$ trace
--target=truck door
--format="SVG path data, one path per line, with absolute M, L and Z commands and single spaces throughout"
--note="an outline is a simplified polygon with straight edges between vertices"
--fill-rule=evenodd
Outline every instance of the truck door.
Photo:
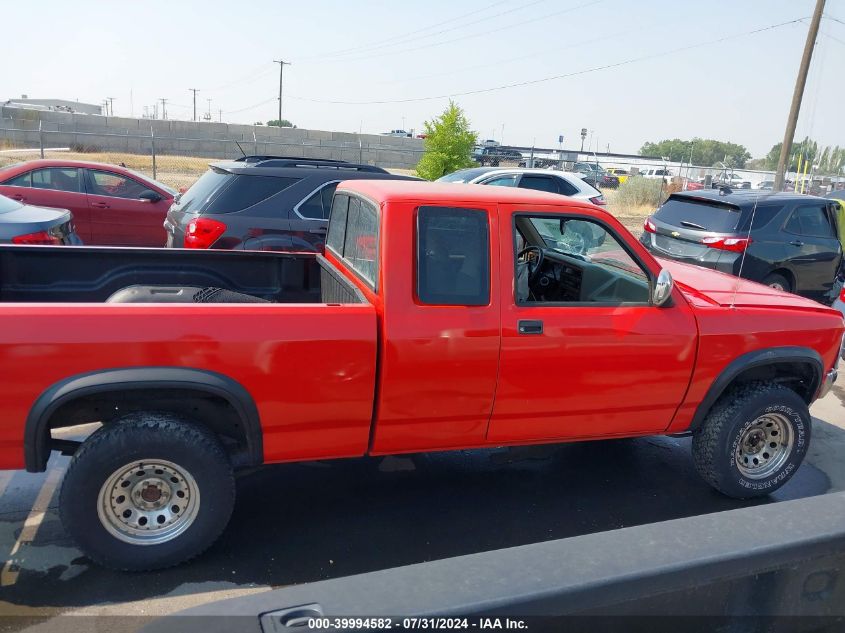
M 482 445 L 492 409 L 496 385 L 500 340 L 500 316 L 498 292 L 498 255 L 499 245 L 496 206 L 467 203 L 418 206 L 410 203 L 389 203 L 382 217 L 390 223 L 389 240 L 381 240 L 384 286 L 379 292 L 383 305 L 381 363 L 375 417 L 376 421 L 371 453 L 407 452 Z
M 660 432 L 668 427 L 685 394 L 695 362 L 697 330 L 693 314 L 677 290 L 670 308 L 650 305 L 650 283 L 658 271 L 650 271 L 620 233 L 599 216 L 571 215 L 562 230 L 561 216 L 539 206 L 528 211 L 523 208 L 500 207 L 500 223 L 510 222 L 514 240 L 502 240 L 501 253 L 502 350 L 496 399 L 487 437 L 489 442 L 560 440 Z

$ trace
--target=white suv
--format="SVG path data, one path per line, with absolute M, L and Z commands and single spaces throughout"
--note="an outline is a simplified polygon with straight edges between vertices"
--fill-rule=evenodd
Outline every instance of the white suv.
M 548 169 L 479 167 L 459 170 L 440 178 L 437 182 L 444 182 L 514 187 L 544 191 L 562 195 L 601 206 L 606 206 L 606 201 L 602 193 L 583 180 L 579 174 Z

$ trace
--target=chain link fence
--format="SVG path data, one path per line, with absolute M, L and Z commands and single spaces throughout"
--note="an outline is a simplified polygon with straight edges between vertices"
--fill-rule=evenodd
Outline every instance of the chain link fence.
M 380 166 L 401 173 L 410 173 L 422 155 L 422 142 L 415 139 L 395 139 L 384 137 L 293 129 L 259 128 L 221 124 L 212 129 L 185 122 L 155 120 L 144 131 L 105 127 L 106 119 L 92 117 L 89 131 L 76 126 L 71 129 L 47 129 L 60 126 L 40 120 L 0 118 L 0 166 L 37 158 L 80 160 L 118 164 L 143 173 L 165 184 L 178 189 L 190 186 L 214 160 L 232 159 L 245 155 L 270 155 L 300 158 L 339 160 Z M 189 131 L 199 131 L 205 134 L 193 136 Z M 238 130 L 237 134 L 226 135 L 229 130 Z M 187 129 L 189 134 L 179 134 Z

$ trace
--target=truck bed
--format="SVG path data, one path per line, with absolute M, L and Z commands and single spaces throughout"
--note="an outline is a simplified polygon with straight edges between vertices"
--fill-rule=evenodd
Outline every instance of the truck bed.
M 216 287 L 279 303 L 362 303 L 365 299 L 354 286 L 323 258 L 316 254 L 146 248 L 11 246 L 0 246 L 0 303 L 19 302 L 103 303 L 117 291 L 130 286 L 167 286 Z
M 35 402 L 50 389 L 73 378 L 128 368 L 183 368 L 225 376 L 240 385 L 256 404 L 260 421 L 264 462 L 362 455 L 368 447 L 374 394 L 377 347 L 377 321 L 375 309 L 331 264 L 319 256 L 303 255 L 150 249 L 43 247 L 0 247 L 0 399 L 4 404 L 4 419 L 0 429 L 0 468 L 22 468 L 25 425 Z M 215 286 L 271 300 L 266 303 L 108 303 L 106 298 L 123 287 L 140 284 Z M 69 412 L 56 425 L 100 421 L 105 413 L 93 408 L 84 420 Z M 132 410 L 131 403 L 107 414 L 113 417 Z

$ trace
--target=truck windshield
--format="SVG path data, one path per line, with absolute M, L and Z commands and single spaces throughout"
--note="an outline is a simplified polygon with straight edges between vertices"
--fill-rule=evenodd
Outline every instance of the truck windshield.
M 661 222 L 676 226 L 683 226 L 700 230 L 719 232 L 730 232 L 736 230 L 739 224 L 741 216 L 740 209 L 736 206 L 722 203 L 699 200 L 685 200 L 677 198 L 671 198 L 657 210 L 653 217 Z

